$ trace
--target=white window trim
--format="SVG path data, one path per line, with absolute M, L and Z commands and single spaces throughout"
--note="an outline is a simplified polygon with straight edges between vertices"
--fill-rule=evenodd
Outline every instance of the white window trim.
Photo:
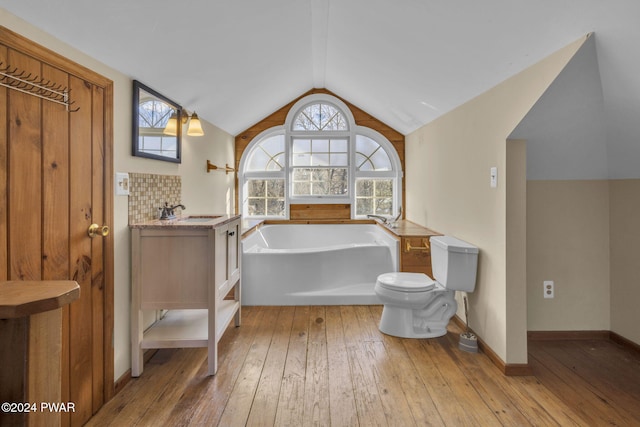
M 369 137 L 382 146 L 391 160 L 392 166 L 392 171 L 355 171 L 352 178 L 354 191 L 351 204 L 351 218 L 358 219 L 366 218 L 366 215 L 356 215 L 356 209 L 355 180 L 361 178 L 368 178 L 372 179 L 381 178 L 393 178 L 393 192 L 394 196 L 393 205 L 392 217 L 396 217 L 399 213 L 402 205 L 402 182 L 403 172 L 400 158 L 394 146 L 385 136 L 373 129 L 362 126 L 357 126 L 355 134 L 358 134 Z M 353 151 L 353 167 L 355 170 L 355 148 Z M 354 148 L 355 146 L 355 138 L 354 140 Z
M 287 167 L 288 176 L 287 189 L 287 197 L 292 204 L 300 204 L 304 203 L 309 204 L 333 204 L 348 203 L 353 197 L 353 193 L 355 189 L 352 177 L 354 172 L 353 167 L 352 146 L 355 139 L 355 120 L 351 111 L 344 102 L 333 96 L 326 94 L 313 94 L 299 100 L 292 106 L 287 115 L 284 124 L 285 132 Z M 293 170 L 290 166 L 291 149 L 293 138 L 310 138 L 319 136 L 327 138 L 347 138 L 349 146 L 349 164 L 348 171 L 349 181 L 346 195 L 340 196 L 293 196 L 293 181 L 292 176 Z M 332 105 L 338 109 L 344 116 L 347 122 L 348 127 L 348 131 L 294 131 L 293 126 L 296 118 L 307 106 L 318 103 L 324 103 Z
M 284 126 L 275 126 L 261 132 L 252 139 L 243 152 L 239 165 L 238 184 L 238 206 L 241 213 L 245 216 L 245 211 L 246 205 L 245 201 L 246 185 L 247 180 L 252 178 L 265 179 L 280 179 L 284 178 L 285 182 L 285 192 L 288 185 L 288 180 L 287 176 L 288 162 L 287 158 L 288 154 L 288 149 L 286 139 L 285 142 L 285 165 L 283 171 L 258 171 L 244 172 L 247 166 L 248 161 L 254 147 L 263 140 L 272 136 L 284 134 Z M 252 219 L 267 219 L 272 218 L 289 219 L 289 202 L 286 192 L 285 194 L 285 217 L 261 216 L 251 216 Z
M 402 183 L 403 171 L 399 156 L 393 144 L 383 135 L 373 129 L 357 125 L 350 109 L 344 102 L 333 96 L 326 94 L 312 94 L 297 101 L 290 109 L 286 117 L 284 125 L 277 126 L 264 130 L 254 137 L 244 150 L 239 165 L 239 209 L 245 214 L 245 185 L 248 178 L 284 178 L 285 192 L 285 217 L 276 217 L 280 219 L 289 219 L 290 204 L 332 204 L 349 203 L 351 207 L 351 218 L 362 218 L 366 216 L 356 214 L 356 204 L 355 183 L 357 178 L 392 178 L 394 182 L 393 216 L 397 216 L 402 203 Z M 319 136 L 333 138 L 347 137 L 349 142 L 348 191 L 346 196 L 292 196 L 292 184 L 291 151 L 292 141 L 294 137 L 310 138 Z M 292 130 L 295 119 L 300 112 L 309 105 L 317 103 L 328 103 L 339 109 L 345 117 L 349 126 L 349 131 L 326 131 L 316 132 Z M 263 172 L 244 172 L 249 156 L 255 145 L 264 139 L 278 134 L 284 135 L 285 145 L 284 150 L 285 166 L 282 172 L 267 171 Z M 393 171 L 356 171 L 355 158 L 355 143 L 357 134 L 367 136 L 382 146 L 392 162 Z M 256 219 L 276 218 L 271 216 L 251 216 Z

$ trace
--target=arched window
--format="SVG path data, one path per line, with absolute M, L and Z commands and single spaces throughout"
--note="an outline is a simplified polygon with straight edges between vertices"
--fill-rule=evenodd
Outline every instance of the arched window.
M 352 115 L 346 104 L 334 97 L 317 93 L 300 100 L 291 108 L 284 125 L 272 128 L 255 137 L 242 155 L 239 172 L 242 213 L 246 218 L 287 218 L 289 204 L 294 203 L 351 203 L 353 218 L 362 218 L 369 214 L 395 216 L 400 208 L 402 171 L 399 158 L 392 144 L 383 136 L 374 130 L 356 125 Z
M 241 190 L 243 205 L 243 215 L 248 218 L 252 217 L 259 218 L 277 217 L 281 218 L 286 216 L 285 207 L 285 181 L 284 177 L 286 165 L 284 134 L 279 132 L 264 135 L 250 150 L 245 152 L 242 173 L 243 180 Z
M 333 105 L 322 102 L 317 102 L 304 107 L 295 118 L 292 130 L 295 131 L 348 131 L 349 127 L 343 113 Z
M 398 192 L 395 188 L 399 186 L 396 171 L 394 171 L 393 163 L 388 151 L 378 142 L 371 137 L 363 134 L 357 134 L 355 146 L 356 177 L 355 184 L 355 209 L 356 217 L 371 214 L 390 216 L 395 216 L 394 201 L 394 195 Z

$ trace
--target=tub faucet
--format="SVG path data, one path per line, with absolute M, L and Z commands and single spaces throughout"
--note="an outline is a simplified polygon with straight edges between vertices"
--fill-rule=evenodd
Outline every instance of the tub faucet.
M 164 220 L 175 219 L 176 217 L 174 210 L 175 208 L 179 207 L 183 210 L 187 209 L 184 205 L 180 204 L 175 205 L 173 206 L 169 206 L 167 202 L 165 202 L 165 206 L 160 208 L 161 212 L 160 220 Z
M 375 218 L 380 220 L 383 224 L 387 224 L 388 218 L 380 215 L 369 214 L 368 213 L 367 218 Z
M 398 215 L 393 219 L 390 225 L 391 228 L 397 228 L 398 226 L 398 222 L 402 215 L 402 207 L 400 206 L 398 211 Z

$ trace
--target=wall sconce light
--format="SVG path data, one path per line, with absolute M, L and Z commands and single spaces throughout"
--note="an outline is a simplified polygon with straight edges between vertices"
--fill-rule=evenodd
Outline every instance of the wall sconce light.
M 191 115 L 187 132 L 188 137 L 189 136 L 203 136 L 204 134 L 201 123 L 196 113 L 195 112 Z
M 184 114 L 182 118 L 182 125 L 186 124 L 189 120 L 189 124 L 187 130 L 187 136 L 201 136 L 205 135 L 200 121 L 195 111 L 190 117 L 186 110 L 184 110 Z M 177 135 L 177 114 L 173 113 L 170 117 L 163 131 L 163 134 L 174 136 Z
M 163 134 L 171 136 L 176 136 L 177 134 L 177 115 L 176 113 L 172 113 L 163 131 Z

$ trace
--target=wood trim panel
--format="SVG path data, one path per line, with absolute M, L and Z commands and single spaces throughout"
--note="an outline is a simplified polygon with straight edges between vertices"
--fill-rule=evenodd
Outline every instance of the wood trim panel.
M 398 153 L 403 171 L 405 170 L 405 136 L 391 127 L 332 92 L 323 88 L 315 88 L 306 92 L 292 101 L 239 134 L 235 138 L 235 169 L 238 170 L 241 157 L 249 143 L 260 133 L 270 128 L 284 124 L 289 111 L 294 104 L 301 99 L 307 96 L 315 94 L 326 94 L 334 96 L 344 102 L 349 108 L 354 117 L 356 124 L 373 129 L 385 136 L 391 143 Z M 235 182 L 235 192 L 236 196 L 235 205 L 236 212 L 239 212 L 238 193 L 238 176 L 236 173 Z M 402 204 L 405 205 L 405 178 L 403 173 L 402 182 L 403 193 L 402 196 Z
M 611 331 L 609 334 L 609 339 L 614 342 L 640 355 L 640 345 L 616 333 Z
M 290 204 L 290 220 L 346 220 L 350 219 L 351 211 L 351 204 Z
M 600 331 L 527 331 L 528 340 L 535 341 L 555 341 L 578 340 L 598 340 L 609 339 L 610 335 L 609 331 L 604 330 Z
M 8 107 L 6 102 L 0 102 L 0 281 L 4 281 L 8 279 L 8 204 L 8 149 L 8 134 L 7 111 Z M 6 61 L 8 48 L 0 45 L 0 61 Z M 8 89 L 4 87 L 0 87 L 0 99 L 7 99 L 7 93 Z
M 268 219 L 270 220 L 265 220 L 260 224 L 253 228 L 244 232 L 243 235 L 244 236 L 248 234 L 254 229 L 258 227 L 262 224 L 326 224 L 376 224 L 376 222 L 372 220 L 368 220 L 338 219 L 326 219 L 322 220 L 320 219 L 298 220 L 282 220 Z
M 103 334 L 104 340 L 104 394 L 105 402 L 109 400 L 115 395 L 114 372 L 114 252 L 114 241 L 113 234 L 104 239 L 104 276 L 103 280 L 104 292 L 104 330 Z M 112 81 L 108 80 L 102 87 L 104 108 L 103 113 L 103 134 L 104 140 L 103 151 L 104 195 L 104 219 L 106 224 L 113 228 L 114 222 L 114 202 L 113 198 L 114 192 L 113 139 L 113 94 L 114 90 Z

